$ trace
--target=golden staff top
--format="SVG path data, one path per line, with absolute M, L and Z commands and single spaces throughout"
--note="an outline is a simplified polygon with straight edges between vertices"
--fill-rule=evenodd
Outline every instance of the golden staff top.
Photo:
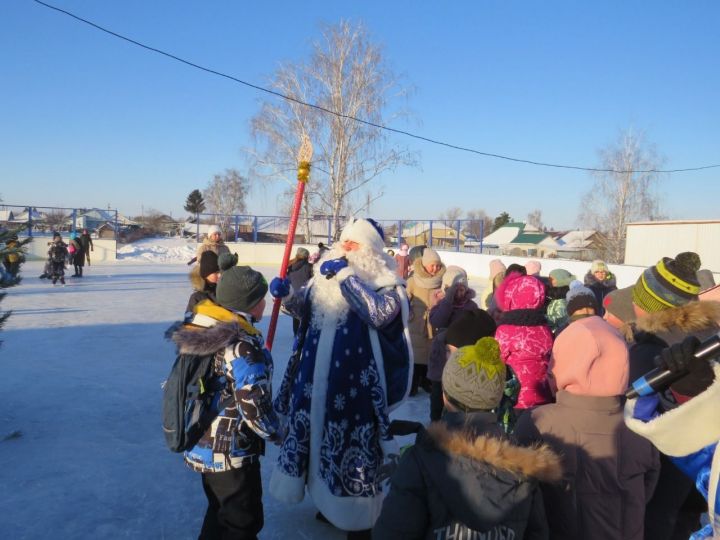
M 299 182 L 307 183 L 309 178 L 311 164 L 310 163 L 313 153 L 313 148 L 309 137 L 305 133 L 302 137 L 301 145 L 298 151 L 298 167 L 297 178 Z

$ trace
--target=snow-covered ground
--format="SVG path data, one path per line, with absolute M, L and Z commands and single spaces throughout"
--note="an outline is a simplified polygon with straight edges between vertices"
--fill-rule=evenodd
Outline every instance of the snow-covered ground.
M 67 287 L 53 286 L 46 280 L 38 279 L 43 263 L 30 261 L 23 266 L 23 284 L 10 290 L 0 307 L 14 311 L 0 335 L 3 344 L 0 348 L 0 463 L 0 537 L 11 539 L 149 538 L 196 539 L 206 507 L 199 475 L 185 468 L 180 455 L 171 453 L 165 446 L 161 425 L 161 386 L 174 360 L 174 346 L 163 339 L 163 331 L 182 315 L 190 290 L 187 261 L 194 255 L 194 245 L 176 239 L 147 241 L 120 248 L 118 263 L 86 267 L 84 279 L 67 278 Z M 342 539 L 345 535 L 314 519 L 316 511 L 309 498 L 294 507 L 272 500 L 266 489 L 263 539 Z M 291 319 L 281 314 L 273 352 L 275 360 L 275 387 L 279 385 L 291 348 Z M 428 417 L 428 397 L 422 391 L 394 413 L 393 418 L 424 420 Z M 278 452 L 270 445 L 262 467 L 263 481 L 266 486 Z M 258 268 L 269 278 L 276 274 L 277 268 Z M 259 327 L 266 331 L 270 307 Z

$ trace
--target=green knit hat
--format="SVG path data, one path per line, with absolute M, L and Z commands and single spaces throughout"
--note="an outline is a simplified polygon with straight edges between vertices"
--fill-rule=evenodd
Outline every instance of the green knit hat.
M 235 266 L 226 270 L 222 273 L 216 289 L 216 300 L 221 306 L 233 311 L 248 312 L 264 298 L 268 290 L 268 284 L 262 274 L 248 266 Z
M 654 266 L 647 268 L 641 275 L 633 288 L 632 295 L 633 303 L 645 311 L 650 313 L 684 305 L 693 300 L 697 300 L 697 296 L 700 291 L 700 285 L 696 275 L 701 265 L 700 256 L 693 252 L 684 252 L 677 255 L 675 259 L 665 257 Z

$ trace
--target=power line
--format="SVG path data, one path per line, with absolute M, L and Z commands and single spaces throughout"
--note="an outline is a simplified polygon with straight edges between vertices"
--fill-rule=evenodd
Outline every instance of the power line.
M 38 4 L 68 16 L 108 34 L 142 48 L 167 57 L 171 59 L 202 71 L 225 78 L 237 83 L 274 96 L 339 117 L 357 122 L 372 127 L 437 145 L 482 156 L 538 166 L 596 172 L 623 173 L 672 173 L 696 171 L 720 167 L 720 164 L 677 169 L 618 170 L 558 164 L 511 157 L 504 155 L 482 151 L 445 142 L 402 130 L 379 124 L 341 113 L 315 104 L 303 101 L 274 90 L 251 83 L 225 73 L 205 67 L 172 54 L 140 42 L 103 27 L 68 11 L 38 0 L 33 0 Z

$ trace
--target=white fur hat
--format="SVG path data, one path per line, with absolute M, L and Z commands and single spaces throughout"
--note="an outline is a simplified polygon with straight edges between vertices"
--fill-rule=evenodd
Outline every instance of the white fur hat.
M 353 241 L 365 246 L 376 252 L 384 252 L 384 234 L 381 227 L 374 220 L 368 219 L 360 219 L 352 218 L 344 228 L 341 234 L 340 241 Z
M 208 229 L 207 236 L 209 237 L 213 234 L 217 233 L 222 235 L 222 231 L 218 225 L 210 225 Z

